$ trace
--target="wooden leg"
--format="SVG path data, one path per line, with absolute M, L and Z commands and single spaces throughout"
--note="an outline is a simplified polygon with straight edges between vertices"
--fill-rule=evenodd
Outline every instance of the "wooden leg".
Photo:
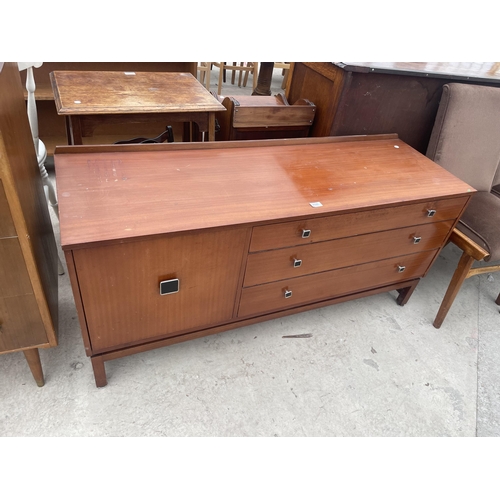
M 107 380 L 104 363 L 102 356 L 92 356 L 91 359 L 95 380 L 97 387 L 103 387 L 107 385 Z
M 38 386 L 40 387 L 44 386 L 44 377 L 42 368 L 38 349 L 29 349 L 23 351 L 28 364 L 34 378 Z
M 461 257 L 451 281 L 442 302 L 433 324 L 435 328 L 440 328 L 454 300 L 475 260 L 473 257 L 464 252 Z
M 408 301 L 415 289 L 419 282 L 419 280 L 416 280 L 413 284 L 407 287 L 398 290 L 399 294 L 398 298 L 396 300 L 397 304 L 401 306 L 404 306 Z
M 215 114 L 214 112 L 210 112 L 208 118 L 208 141 L 215 141 Z
M 70 123 L 69 122 L 70 127 L 71 145 L 83 145 L 82 131 L 81 126 L 81 122 L 80 117 L 75 115 L 69 117 Z
M 500 294 L 499 294 L 495 302 L 497 305 L 500 305 Z

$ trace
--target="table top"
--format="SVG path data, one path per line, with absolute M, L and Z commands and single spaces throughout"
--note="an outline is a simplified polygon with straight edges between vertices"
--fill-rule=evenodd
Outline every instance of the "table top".
M 193 230 L 282 220 L 297 217 L 313 217 L 332 212 L 342 213 L 440 197 L 453 197 L 474 192 L 472 188 L 394 136 L 387 138 L 364 140 L 347 140 L 343 138 L 322 138 L 269 141 L 242 141 L 225 147 L 219 144 L 180 149 L 170 148 L 176 144 L 143 145 L 140 151 L 118 146 L 101 146 L 98 152 L 85 152 L 85 146 L 74 151 L 69 147 L 55 152 L 55 161 L 60 219 L 61 241 L 64 249 L 108 241 Z
M 363 73 L 384 73 L 402 75 L 408 75 L 441 78 L 466 81 L 496 82 L 500 81 L 500 62 L 336 62 L 334 64 L 347 71 Z
M 225 110 L 224 106 L 190 73 L 160 72 L 83 71 L 55 71 L 50 74 L 51 82 L 58 114 L 65 115 L 157 113 L 190 112 L 212 112 Z

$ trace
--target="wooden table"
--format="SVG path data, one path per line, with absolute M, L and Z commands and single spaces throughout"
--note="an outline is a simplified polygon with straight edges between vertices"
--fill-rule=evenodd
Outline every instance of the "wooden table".
M 326 305 L 391 290 L 399 290 L 398 303 L 403 306 L 440 251 L 475 190 L 392 135 L 372 137 L 342 137 L 116 146 L 89 146 L 56 148 L 55 156 L 62 246 L 65 254 L 87 354 L 91 357 L 97 386 L 106 385 L 105 362 L 123 356 Z
M 83 137 L 91 136 L 95 127 L 104 124 L 113 124 L 123 122 L 143 123 L 153 120 L 163 120 L 166 126 L 172 122 L 197 123 L 200 132 L 207 133 L 209 142 L 215 140 L 215 113 L 226 109 L 198 81 L 191 73 L 143 72 L 96 71 L 54 71 L 50 75 L 57 113 L 66 116 L 68 144 L 83 145 Z M 184 133 L 184 140 L 189 139 Z

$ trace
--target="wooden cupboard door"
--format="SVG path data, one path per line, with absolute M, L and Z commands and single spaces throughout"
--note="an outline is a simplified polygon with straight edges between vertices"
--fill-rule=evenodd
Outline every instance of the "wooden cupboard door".
M 246 254 L 249 229 L 239 229 L 209 231 L 173 236 L 168 236 L 91 248 L 74 250 L 73 253 L 92 353 L 103 352 L 119 346 L 134 345 L 150 339 L 174 336 L 181 332 L 221 323 L 231 320 L 235 304 L 243 259 Z M 160 296 L 160 281 L 179 279 L 179 292 Z
M 0 353 L 9 351 L 41 346 L 48 345 L 48 340 L 44 325 L 41 318 L 37 302 L 33 294 L 5 297 L 0 297 Z
M 8 203 L 2 181 L 0 180 L 0 238 L 16 236 L 16 232 L 11 214 L 10 208 Z
M 3 352 L 46 344 L 48 340 L 26 267 L 19 242 L 18 237 L 0 238 L 0 352 Z

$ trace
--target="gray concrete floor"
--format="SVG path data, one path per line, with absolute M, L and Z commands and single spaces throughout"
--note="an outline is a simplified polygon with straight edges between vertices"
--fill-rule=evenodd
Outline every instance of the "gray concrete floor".
M 500 436 L 500 367 L 499 308 L 494 301 L 500 289 L 500 278 L 495 275 L 477 276 L 466 281 L 441 329 L 435 330 L 432 322 L 459 258 L 459 250 L 450 244 L 443 251 L 406 306 L 398 307 L 393 292 L 331 306 L 107 362 L 108 385 L 100 390 L 95 387 L 90 360 L 86 358 L 67 272 L 59 278 L 59 347 L 40 351 L 47 384 L 42 389 L 36 386 L 22 353 L 5 354 L 0 359 L 0 436 L 152 436 L 294 436 L 453 437 Z M 251 93 L 251 86 L 239 89 L 227 83 L 222 94 Z M 275 71 L 273 94 L 281 90 L 281 72 Z M 283 338 L 302 333 L 312 334 L 307 338 Z M 59 242 L 58 221 L 53 217 L 54 228 Z

